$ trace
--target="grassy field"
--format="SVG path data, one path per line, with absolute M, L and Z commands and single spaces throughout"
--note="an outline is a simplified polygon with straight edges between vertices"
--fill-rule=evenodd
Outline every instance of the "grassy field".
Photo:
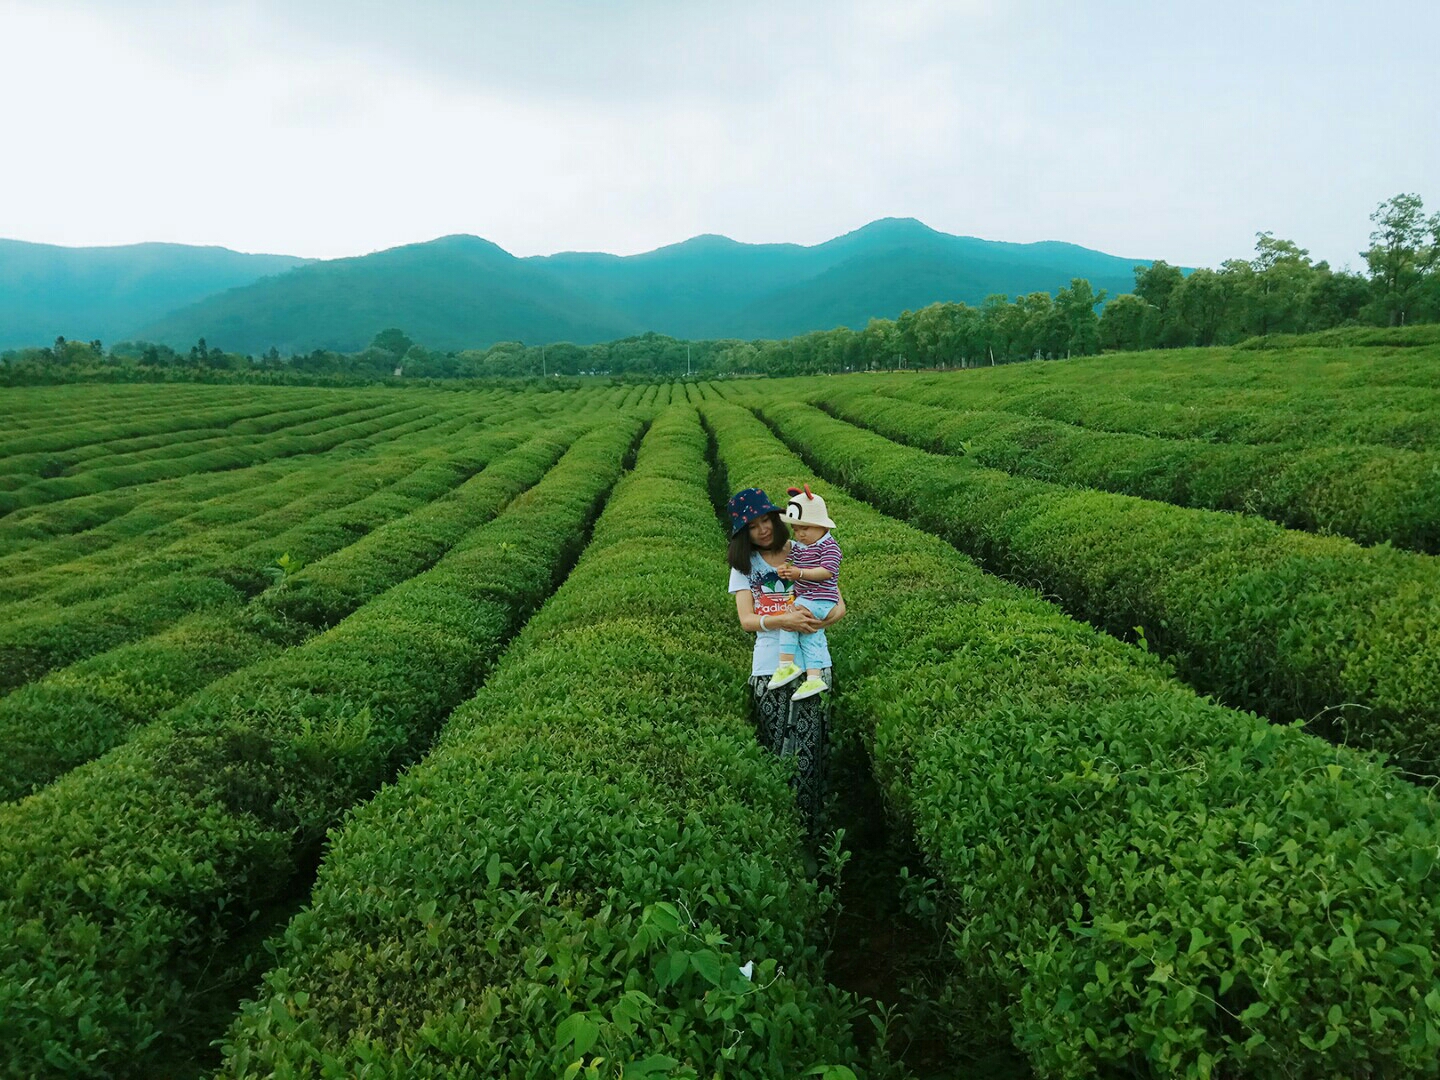
M 1396 1077 L 1440 1074 L 1440 347 L 1333 348 L 1305 343 L 1289 349 L 1190 350 L 972 370 L 567 389 L 73 386 L 0 390 L 0 1042 L 0 1077 L 891 1077 L 974 1076 Z M 832 632 L 837 683 L 832 837 L 812 878 L 784 764 L 758 748 L 744 706 L 749 644 L 723 591 L 723 492 L 803 483 L 824 494 L 839 526 L 849 618 Z

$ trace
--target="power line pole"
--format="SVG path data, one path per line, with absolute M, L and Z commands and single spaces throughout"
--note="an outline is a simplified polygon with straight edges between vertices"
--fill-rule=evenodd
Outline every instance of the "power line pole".
M 687 379 L 691 374 L 691 347 L 689 343 L 687 343 L 687 373 L 686 371 Z

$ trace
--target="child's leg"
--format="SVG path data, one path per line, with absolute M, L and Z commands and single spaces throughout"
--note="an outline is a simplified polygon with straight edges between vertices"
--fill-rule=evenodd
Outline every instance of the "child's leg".
M 822 691 L 825 687 L 821 674 L 824 667 L 829 666 L 828 640 L 822 628 L 809 634 L 800 635 L 797 648 L 800 659 L 796 662 L 806 671 L 806 680 L 800 692 L 803 696 Z M 797 600 L 797 606 L 802 606 L 818 619 L 824 619 L 835 606 L 834 601 L 808 600 Z
M 796 631 L 784 630 L 773 631 L 777 634 L 780 661 L 782 665 L 795 662 L 795 658 L 800 635 Z
M 794 631 L 775 630 L 779 640 L 779 661 L 777 669 L 767 684 L 769 689 L 774 689 L 787 684 L 802 674 L 796 665 L 795 657 L 799 635 Z
M 805 669 L 808 678 L 819 678 L 821 670 L 827 665 L 822 659 L 828 655 L 828 643 L 824 630 L 818 630 L 810 634 L 801 635 L 797 647 L 797 665 Z

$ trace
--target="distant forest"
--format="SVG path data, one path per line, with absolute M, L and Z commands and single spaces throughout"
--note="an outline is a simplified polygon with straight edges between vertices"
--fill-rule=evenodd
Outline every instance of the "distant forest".
M 1161 261 L 1136 267 L 1134 291 L 1110 298 L 1081 277 L 1053 294 L 991 295 L 979 306 L 942 301 L 891 319 L 872 319 L 863 330 L 841 328 L 777 340 L 685 340 L 649 333 L 593 345 L 500 342 L 482 350 L 438 351 L 411 339 L 402 328 L 386 329 L 360 352 L 242 355 L 210 347 L 203 338 L 186 352 L 147 342 L 56 341 L 53 346 L 0 352 L 0 384 L 13 385 L 94 380 L 116 381 L 253 379 L 270 382 L 314 382 L 388 379 L 523 378 L 566 376 L 654 377 L 794 374 L 904 368 L 968 367 L 1123 350 L 1225 345 L 1276 335 L 1311 334 L 1347 327 L 1393 327 L 1440 322 L 1440 212 L 1427 216 L 1420 195 L 1399 193 L 1374 211 L 1365 274 L 1334 270 L 1294 242 L 1259 233 L 1253 258 L 1226 260 L 1219 269 L 1184 270 Z

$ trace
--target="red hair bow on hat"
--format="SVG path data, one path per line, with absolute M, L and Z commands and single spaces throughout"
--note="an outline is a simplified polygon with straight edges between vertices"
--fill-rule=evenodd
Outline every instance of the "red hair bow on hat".
M 800 488 L 791 487 L 787 489 L 787 495 L 794 496 L 801 494 L 802 489 Z M 815 498 L 808 487 L 808 483 L 803 486 L 803 491 L 807 498 Z

